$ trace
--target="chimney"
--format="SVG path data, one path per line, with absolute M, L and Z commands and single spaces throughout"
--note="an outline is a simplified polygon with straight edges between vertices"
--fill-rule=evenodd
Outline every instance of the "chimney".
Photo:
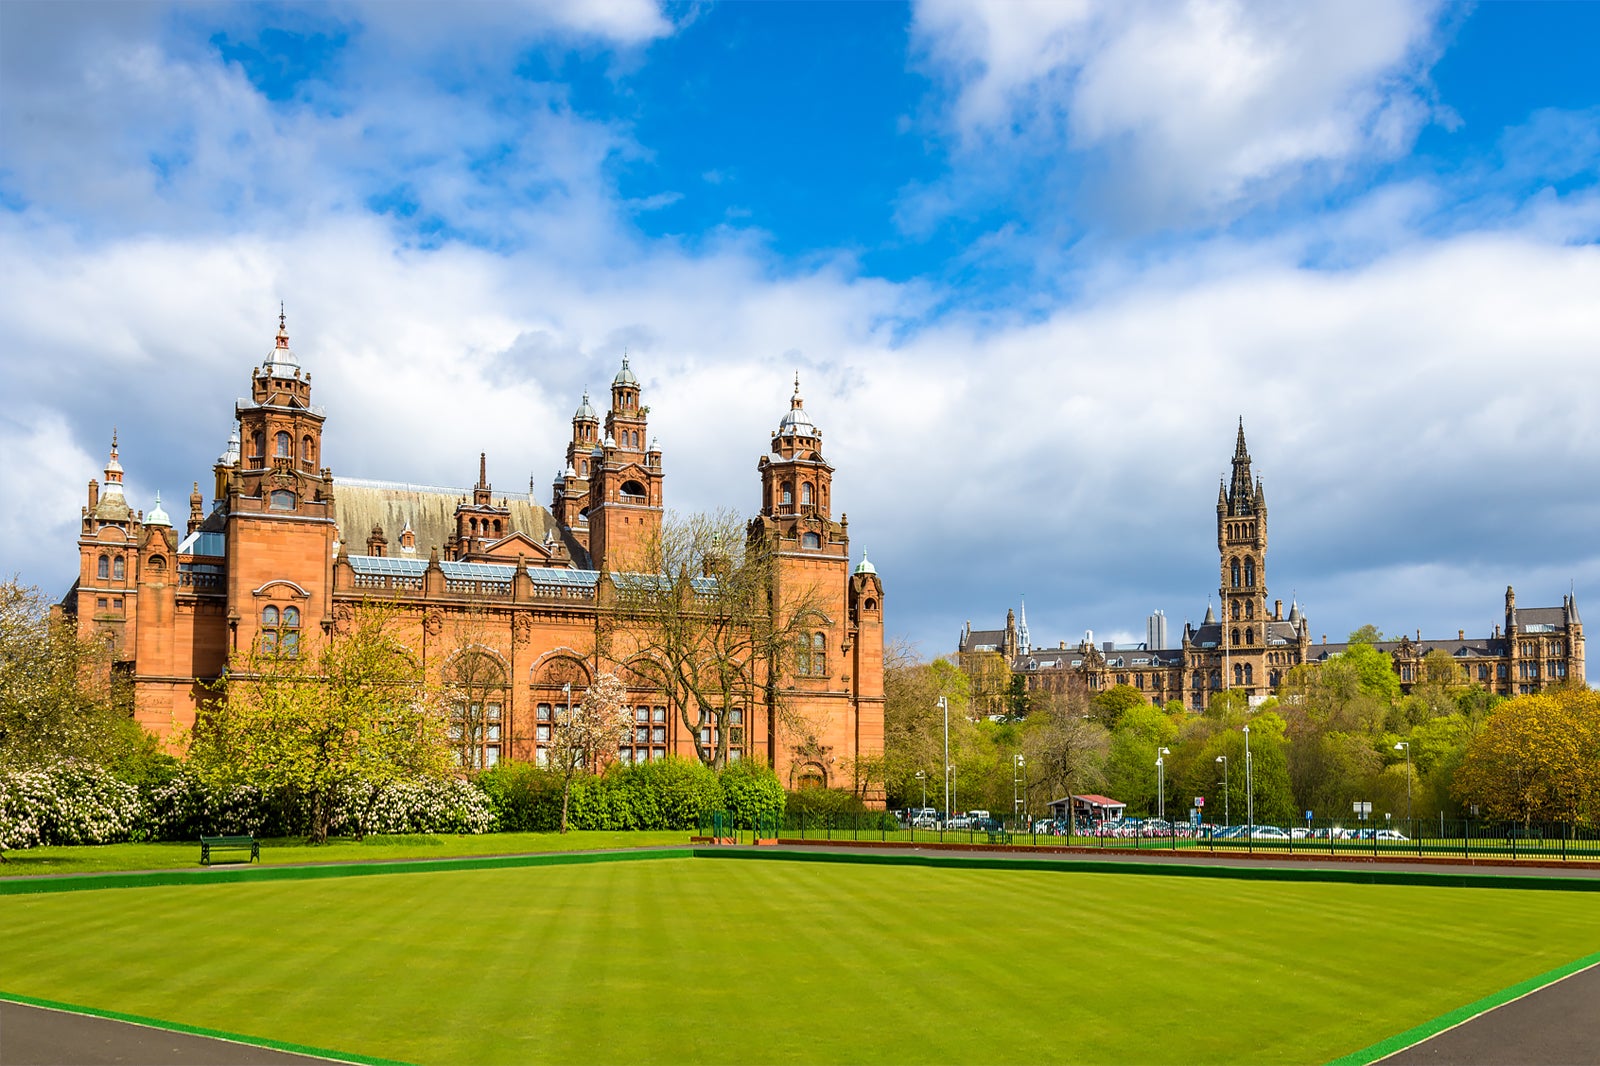
M 97 479 L 90 479 L 88 483 L 88 507 L 92 511 L 96 508 L 99 497 L 99 485 Z
M 1464 640 L 1464 629 L 1458 629 L 1458 640 Z
M 1281 621 L 1283 616 L 1282 609 L 1282 603 L 1281 599 L 1275 599 L 1274 620 Z

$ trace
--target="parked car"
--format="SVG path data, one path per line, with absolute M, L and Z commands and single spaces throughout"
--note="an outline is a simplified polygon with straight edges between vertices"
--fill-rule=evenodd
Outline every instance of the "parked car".
M 1410 839 L 1399 831 L 1385 829 L 1376 831 L 1376 839 L 1380 841 L 1407 841 Z
M 1252 826 L 1249 835 L 1251 840 L 1288 840 L 1292 839 L 1289 833 L 1283 829 L 1275 826 L 1263 825 Z

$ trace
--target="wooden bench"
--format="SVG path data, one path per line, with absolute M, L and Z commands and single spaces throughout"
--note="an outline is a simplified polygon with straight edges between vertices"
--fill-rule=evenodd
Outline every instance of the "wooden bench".
M 200 861 L 202 865 L 212 865 L 212 853 L 220 851 L 235 851 L 248 852 L 248 858 L 239 861 L 259 861 L 259 844 L 253 836 L 246 835 L 242 836 L 220 836 L 208 837 L 202 836 L 200 840 L 202 849 Z

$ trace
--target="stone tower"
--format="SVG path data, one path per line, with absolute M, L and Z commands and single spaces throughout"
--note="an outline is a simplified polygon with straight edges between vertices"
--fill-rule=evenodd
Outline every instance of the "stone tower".
M 648 440 L 647 411 L 640 404 L 640 385 L 625 356 L 611 387 L 612 405 L 605 418 L 603 439 L 593 446 L 588 457 L 588 548 L 596 571 L 629 570 L 640 564 L 646 547 L 659 533 L 663 511 L 661 454 L 655 442 Z

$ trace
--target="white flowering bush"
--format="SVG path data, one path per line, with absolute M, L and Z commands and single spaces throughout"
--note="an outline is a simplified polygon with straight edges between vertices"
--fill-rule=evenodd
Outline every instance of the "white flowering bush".
M 482 834 L 490 831 L 494 820 L 491 802 L 484 792 L 465 781 L 453 778 L 437 779 L 420 778 L 390 782 L 378 787 L 358 782 L 346 786 L 335 796 L 335 808 L 330 821 L 330 831 L 348 834 Z
M 204 835 L 260 835 L 270 818 L 273 808 L 263 790 L 253 785 L 208 785 L 186 767 L 165 781 L 149 785 L 141 791 L 143 814 L 137 837 L 150 840 L 192 840 Z
M 49 845 L 103 844 L 129 840 L 141 819 L 142 809 L 137 788 L 113 778 L 107 771 L 91 764 L 70 762 L 44 769 L 0 772 L 0 841 L 6 849 Z

